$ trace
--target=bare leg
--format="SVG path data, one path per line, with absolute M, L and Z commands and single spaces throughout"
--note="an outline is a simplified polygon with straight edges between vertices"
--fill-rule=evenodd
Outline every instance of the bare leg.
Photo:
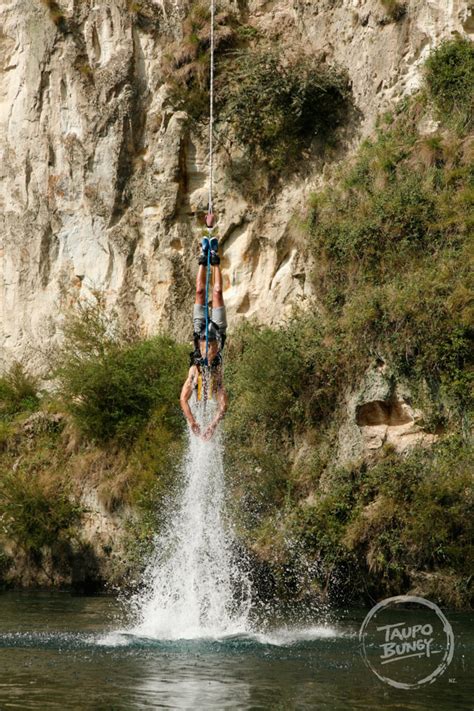
M 212 304 L 213 308 L 223 307 L 224 303 L 222 287 L 222 276 L 220 266 L 217 265 L 212 267 L 213 271 L 213 285 Z
M 196 281 L 196 290 L 195 303 L 201 305 L 205 305 L 206 287 L 206 278 L 207 268 L 206 266 L 200 265 L 198 269 Z

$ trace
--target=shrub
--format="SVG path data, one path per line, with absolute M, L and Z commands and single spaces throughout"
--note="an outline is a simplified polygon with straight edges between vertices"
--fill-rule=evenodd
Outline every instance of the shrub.
M 55 25 L 63 32 L 67 30 L 67 25 L 65 16 L 64 12 L 59 4 L 54 0 L 41 0 L 44 5 L 48 8 L 50 16 Z
M 233 428 L 239 427 L 239 421 L 244 419 L 246 430 L 249 425 L 257 427 L 261 424 L 278 436 L 295 422 L 294 408 L 298 406 L 298 398 L 301 393 L 301 374 L 302 366 L 298 352 L 298 344 L 292 340 L 291 333 L 287 330 L 276 331 L 266 327 L 259 328 L 246 325 L 234 336 L 230 345 L 229 364 L 226 369 L 226 379 L 232 395 L 231 406 L 236 410 L 229 419 L 229 426 Z
M 331 186 L 314 197 L 306 225 L 315 266 L 313 277 L 318 300 L 309 313 L 295 314 L 285 327 L 273 329 L 246 324 L 232 336 L 226 358 L 226 379 L 230 393 L 226 457 L 241 529 L 252 548 L 268 561 L 275 575 L 290 580 L 297 570 L 297 557 L 309 563 L 319 590 L 344 591 L 346 597 L 354 586 L 376 596 L 408 590 L 425 573 L 434 584 L 429 590 L 454 604 L 466 604 L 467 594 L 463 579 L 470 564 L 461 548 L 467 546 L 469 506 L 467 498 L 469 449 L 466 441 L 472 397 L 472 301 L 469 234 L 471 219 L 468 208 L 471 172 L 465 140 L 448 130 L 426 138 L 416 130 L 424 107 L 417 96 L 381 124 L 373 140 L 366 141 L 349 164 L 341 166 Z M 372 464 L 336 469 L 334 463 L 343 397 L 359 383 L 362 373 L 378 359 L 387 362 L 395 377 L 410 385 L 414 406 L 424 410 L 424 428 L 446 437 L 433 451 L 421 449 L 402 458 L 385 450 Z M 430 533 L 430 525 L 440 517 L 439 531 Z
M 349 89 L 345 75 L 301 53 L 294 58 L 286 58 L 281 52 L 246 50 L 233 54 L 233 71 L 225 88 L 226 98 L 223 113 L 231 125 L 236 142 L 251 156 L 268 169 L 280 172 L 287 166 L 294 167 L 302 152 L 316 136 L 324 140 L 331 131 L 345 119 L 348 111 Z
M 176 345 L 170 338 L 159 336 L 145 341 L 127 342 L 113 317 L 108 317 L 96 306 L 84 308 L 71 318 L 65 329 L 65 341 L 58 358 L 56 372 L 60 381 L 61 394 L 67 408 L 82 432 L 94 441 L 103 442 L 116 439 L 124 444 L 132 442 L 143 428 L 155 407 L 162 407 L 163 424 L 174 432 L 179 432 L 183 424 L 179 409 L 179 389 L 185 377 L 186 367 L 185 348 Z
M 462 130 L 470 130 L 473 125 L 474 105 L 474 44 L 467 38 L 458 38 L 451 40 L 445 41 L 432 52 L 426 63 L 426 73 L 425 77 L 427 90 L 442 120 L 453 124 Z
M 50 546 L 70 536 L 72 526 L 79 520 L 81 510 L 79 506 L 71 501 L 64 486 L 60 481 L 49 478 L 45 480 L 29 471 L 21 471 L 3 473 L 0 479 L 0 514 L 4 534 L 18 544 L 25 552 L 38 555 L 45 546 Z
M 0 419 L 0 452 L 1 452 L 8 447 L 9 440 L 12 434 L 12 428 L 11 424 L 8 420 Z
M 37 379 L 28 373 L 20 363 L 14 363 L 6 374 L 0 378 L 0 417 L 10 416 L 22 411 L 33 411 L 39 406 L 38 385 Z
M 466 236 L 470 227 L 469 211 L 466 207 L 470 176 L 463 141 L 446 136 L 431 137 L 429 142 L 418 135 L 416 128 L 419 112 L 416 101 L 387 128 L 381 128 L 374 140 L 365 143 L 350 168 L 342 169 L 336 184 L 314 198 L 308 224 L 316 268 L 314 274 L 315 287 L 331 318 L 332 330 L 361 372 L 378 353 L 389 360 L 400 373 L 418 382 L 425 380 L 433 387 L 442 386 L 448 399 L 454 399 L 461 415 L 468 410 L 470 400 L 472 331 L 469 314 L 470 272 Z
M 261 517 L 281 505 L 290 468 L 288 453 L 292 441 L 293 431 L 301 419 L 297 411 L 299 407 L 301 365 L 296 344 L 286 330 L 276 331 L 246 323 L 233 336 L 227 347 L 225 378 L 229 394 L 229 412 L 225 422 L 226 440 L 226 467 L 232 479 L 233 491 L 232 499 L 238 502 L 236 515 L 241 525 L 249 529 L 258 524 Z
M 181 457 L 184 446 L 184 440 L 176 437 L 176 433 L 166 424 L 166 405 L 163 404 L 152 413 L 146 426 L 139 434 L 130 452 L 127 464 L 127 477 L 129 485 L 129 493 L 128 502 L 142 512 L 153 518 L 156 526 L 156 513 L 163 504 L 163 498 L 169 496 L 176 482 L 176 468 L 181 465 Z
M 302 434 L 318 424 L 320 433 L 324 431 L 337 403 L 340 367 L 332 345 L 323 342 L 324 330 L 319 320 L 310 315 L 295 315 L 288 325 L 277 330 L 246 323 L 234 333 L 229 343 L 226 358 L 225 380 L 229 393 L 229 412 L 225 422 L 226 443 L 226 464 L 234 489 L 234 498 L 238 503 L 237 515 L 243 527 L 252 528 L 260 526 L 262 516 L 276 512 L 290 495 L 294 482 L 293 466 L 294 446 Z
M 336 390 L 339 385 L 337 357 L 332 344 L 325 341 L 327 333 L 324 320 L 308 314 L 295 314 L 287 325 L 278 329 L 250 324 L 245 324 L 233 334 L 226 358 L 226 381 L 230 396 L 230 415 L 226 423 L 228 436 L 237 438 L 241 441 L 249 441 L 249 433 L 255 433 L 256 439 L 261 440 L 262 433 L 283 443 L 292 443 L 294 435 L 315 423 L 319 423 L 333 411 Z
M 451 576 L 461 594 L 460 601 L 454 589 L 443 601 L 453 604 L 469 604 L 469 592 L 464 588 L 472 563 L 472 515 L 473 511 L 472 486 L 472 448 L 458 437 L 450 437 L 429 449 L 416 449 L 403 459 L 392 453 L 372 467 L 366 465 L 333 472 L 328 493 L 320 494 L 315 504 L 295 508 L 291 518 L 293 534 L 304 542 L 304 549 L 321 562 L 317 574 L 323 582 L 330 576 L 338 586 L 343 576 L 338 575 L 338 569 L 344 569 L 344 577 L 351 580 L 358 577 L 368 591 L 376 596 L 392 594 L 409 588 L 421 573 L 443 576 Z
M 406 13 L 406 8 L 405 4 L 400 2 L 397 0 L 381 0 L 381 3 L 391 20 L 396 22 L 404 17 Z

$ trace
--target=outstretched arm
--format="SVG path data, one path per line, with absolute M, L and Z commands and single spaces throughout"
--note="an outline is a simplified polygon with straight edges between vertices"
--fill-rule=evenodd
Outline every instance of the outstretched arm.
M 180 399 L 180 406 L 194 434 L 200 435 L 200 428 L 192 413 L 189 403 L 193 390 L 194 376 L 194 367 L 191 367 L 189 371 L 188 376 L 182 388 Z

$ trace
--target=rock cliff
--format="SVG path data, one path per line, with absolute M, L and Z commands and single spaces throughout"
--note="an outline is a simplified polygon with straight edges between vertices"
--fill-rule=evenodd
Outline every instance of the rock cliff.
M 1 311 L 1 359 L 6 364 L 15 357 L 41 367 L 41 352 L 56 339 L 65 308 L 95 289 L 104 292 L 108 304 L 144 334 L 170 329 L 180 338 L 190 338 L 190 306 L 192 302 L 196 243 L 200 230 L 196 217 L 206 206 L 207 161 L 205 135 L 189 127 L 185 112 L 173 108 L 163 73 L 163 59 L 170 44 L 180 39 L 183 21 L 190 3 L 183 0 L 3 0 L 0 6 L 0 101 Z M 224 2 L 276 46 L 302 46 L 347 70 L 359 116 L 337 157 L 352 150 L 359 140 L 373 130 L 377 115 L 420 85 L 421 64 L 431 47 L 455 33 L 465 35 L 474 32 L 472 5 L 468 0 L 410 0 L 404 4 L 369 0 L 268 1 Z M 250 204 L 235 185 L 229 185 L 221 156 L 217 154 L 215 202 L 224 257 L 225 294 L 231 325 L 248 316 L 273 324 L 288 315 L 293 304 L 304 304 L 311 295 L 307 260 L 300 246 L 297 223 L 292 217 L 304 207 L 309 192 L 323 181 L 328 166 L 318 160 L 300 176 L 283 184 L 260 204 Z M 392 424 L 360 409 L 364 431 Z M 406 426 L 404 417 L 394 425 Z

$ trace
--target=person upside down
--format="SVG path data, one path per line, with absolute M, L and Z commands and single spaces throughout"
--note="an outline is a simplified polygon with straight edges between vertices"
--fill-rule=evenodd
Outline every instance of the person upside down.
M 191 354 L 191 366 L 181 392 L 180 405 L 193 433 L 205 440 L 211 439 L 219 423 L 225 415 L 228 403 L 228 397 L 223 384 L 222 359 L 222 351 L 225 342 L 227 325 L 225 308 L 222 291 L 222 277 L 218 252 L 218 240 L 203 238 L 196 283 L 196 294 L 193 315 L 194 337 L 194 350 Z M 194 391 L 198 399 L 216 396 L 217 404 L 217 412 L 203 433 L 194 416 L 189 402 Z M 206 358 L 206 280 L 209 251 L 213 280 L 212 303 L 212 317 L 209 321 L 207 345 L 207 362 Z

